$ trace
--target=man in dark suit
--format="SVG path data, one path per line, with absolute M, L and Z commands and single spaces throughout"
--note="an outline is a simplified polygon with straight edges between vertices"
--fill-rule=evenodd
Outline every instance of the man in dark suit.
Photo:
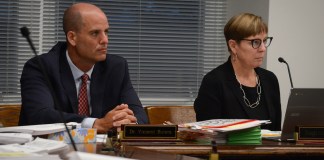
M 54 123 L 62 122 L 58 109 L 62 110 L 64 118 L 66 122 L 79 122 L 84 127 L 96 128 L 99 133 L 104 133 L 113 127 L 118 127 L 122 124 L 133 123 L 143 124 L 148 122 L 147 117 L 139 99 L 131 83 L 126 60 L 119 56 L 107 54 L 109 22 L 106 16 L 102 10 L 92 4 L 84 3 L 79 3 L 73 5 L 65 11 L 63 19 L 63 27 L 66 37 L 66 42 L 59 42 L 47 53 L 31 59 L 25 65 L 22 73 L 21 80 L 22 107 L 19 124 L 24 125 Z M 50 86 L 46 80 L 37 59 L 38 57 L 43 64 L 53 90 L 51 91 Z M 83 76 L 90 77 L 82 82 L 81 77 Z M 83 99 L 78 101 L 81 91 L 83 95 Z M 57 98 L 59 104 L 55 104 L 53 96 Z M 83 91 L 79 90 L 83 87 Z M 82 110 L 80 105 L 82 103 Z

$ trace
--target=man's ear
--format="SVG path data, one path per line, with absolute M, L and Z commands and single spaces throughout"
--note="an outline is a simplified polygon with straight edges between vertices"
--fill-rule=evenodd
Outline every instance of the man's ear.
M 232 53 L 236 53 L 238 43 L 237 45 L 237 42 L 234 40 L 230 39 L 228 43 L 229 45 L 230 50 L 231 48 Z
M 73 46 L 77 45 L 76 44 L 76 36 L 75 32 L 71 31 L 70 30 L 67 34 L 67 39 L 69 43 Z

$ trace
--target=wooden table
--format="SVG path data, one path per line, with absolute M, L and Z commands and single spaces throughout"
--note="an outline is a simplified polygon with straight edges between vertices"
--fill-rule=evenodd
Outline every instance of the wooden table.
M 125 157 L 143 160 L 180 160 L 187 160 L 208 159 L 212 148 L 210 144 L 206 143 L 188 142 L 121 142 L 120 152 L 110 151 L 106 151 L 104 143 L 90 144 L 78 144 L 77 147 L 79 151 Z M 271 159 L 313 159 L 324 159 L 324 145 L 301 145 L 293 143 L 283 142 L 277 142 L 265 140 L 261 145 L 229 145 L 221 144 L 217 145 L 217 150 L 221 160 L 232 159 L 249 159 L 247 160 L 260 159 L 264 160 Z
M 279 142 L 264 140 L 261 145 L 231 145 L 221 144 L 217 145 L 217 151 L 221 159 L 303 159 L 308 158 L 315 159 L 324 159 L 324 145 L 302 145 L 294 143 L 288 142 Z M 123 150 L 127 152 L 128 151 L 133 151 L 136 149 L 141 149 L 172 154 L 185 155 L 206 159 L 209 157 L 212 147 L 207 143 L 204 144 L 192 142 L 175 142 L 163 143 L 155 142 L 157 143 L 147 142 L 123 142 Z
M 156 151 L 157 150 L 144 149 L 134 146 L 128 146 L 126 150 L 126 148 L 122 148 L 122 150 L 118 151 L 112 151 L 105 148 L 105 144 L 103 143 L 90 143 L 86 144 L 77 144 L 76 146 L 78 150 L 78 151 L 92 153 L 108 155 L 112 156 L 125 157 L 134 159 L 145 160 L 199 160 L 202 158 L 189 156 L 182 154 L 178 154 L 170 152 L 169 153 Z M 71 148 L 72 150 L 72 145 Z

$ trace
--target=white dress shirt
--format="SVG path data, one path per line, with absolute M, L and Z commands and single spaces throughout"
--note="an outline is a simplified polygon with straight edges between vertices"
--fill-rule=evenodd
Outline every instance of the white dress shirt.
M 66 55 L 68 63 L 71 69 L 74 79 L 76 87 L 77 95 L 79 95 L 79 90 L 82 82 L 81 77 L 84 73 L 83 71 L 82 71 L 73 64 L 71 59 L 70 58 L 68 54 L 68 51 L 66 51 Z M 89 112 L 91 115 L 92 111 L 91 103 L 90 90 L 90 86 L 91 76 L 94 66 L 86 73 L 89 77 L 89 79 L 87 82 L 87 94 L 89 106 Z M 83 128 L 92 128 L 93 125 L 96 118 L 87 117 L 82 121 L 81 126 Z

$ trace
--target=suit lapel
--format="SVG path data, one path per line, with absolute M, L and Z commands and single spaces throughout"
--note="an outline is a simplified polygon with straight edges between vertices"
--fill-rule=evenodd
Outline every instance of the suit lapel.
M 78 113 L 78 104 L 76 88 L 72 73 L 65 54 L 66 50 L 63 51 L 65 52 L 61 51 L 60 58 L 60 62 L 59 60 L 60 66 L 60 75 L 62 84 L 64 89 L 67 94 L 69 100 L 74 113 Z M 65 78 L 67 77 L 72 77 L 70 78 Z
M 105 76 L 109 75 L 109 73 L 106 73 L 106 62 L 104 61 L 96 64 L 93 71 L 91 76 L 90 91 L 91 100 L 92 112 L 91 116 L 99 118 L 103 116 L 102 113 L 104 112 L 102 109 L 103 104 L 103 100 L 105 100 L 104 95 L 105 95 L 104 90 L 105 92 L 106 84 L 109 83 L 105 81 L 109 79 Z

